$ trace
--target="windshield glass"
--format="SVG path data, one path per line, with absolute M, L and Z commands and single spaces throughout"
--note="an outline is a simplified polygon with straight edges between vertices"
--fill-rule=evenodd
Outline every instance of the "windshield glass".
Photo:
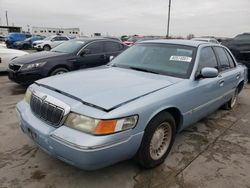
M 192 67 L 194 61 L 195 53 L 196 48 L 192 47 L 179 45 L 161 44 L 137 44 L 125 51 L 111 62 L 111 65 L 114 66 L 133 69 L 167 75 L 177 77 L 184 78 L 188 78 L 190 75 Z
M 29 41 L 33 38 L 31 37 L 24 40 L 25 41 Z
M 70 40 L 72 41 L 68 41 L 64 42 L 61 44 L 52 49 L 51 51 L 65 53 L 73 53 L 79 51 L 83 46 L 85 42 L 84 41 L 74 40 Z

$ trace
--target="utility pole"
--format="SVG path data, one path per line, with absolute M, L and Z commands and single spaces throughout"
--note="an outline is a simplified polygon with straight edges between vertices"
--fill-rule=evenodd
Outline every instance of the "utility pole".
M 169 0 L 168 13 L 168 18 L 167 29 L 167 33 L 166 38 L 169 38 L 169 32 L 170 28 L 169 30 L 170 24 L 170 18 L 171 4 L 171 0 Z
M 9 26 L 8 19 L 8 12 L 6 10 L 6 20 L 7 26 Z

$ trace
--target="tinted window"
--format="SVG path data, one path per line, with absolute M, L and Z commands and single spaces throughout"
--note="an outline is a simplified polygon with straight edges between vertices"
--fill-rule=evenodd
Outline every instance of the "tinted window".
M 103 47 L 103 42 L 95 42 L 90 44 L 85 48 L 91 51 L 90 52 L 91 54 L 102 53 L 104 52 Z
M 66 37 L 60 37 L 60 40 L 68 40 L 68 38 Z
M 54 39 L 53 37 L 54 41 L 60 41 L 60 37 L 54 37 Z
M 246 34 L 244 35 L 239 35 L 235 37 L 235 40 L 246 40 L 250 41 L 250 35 Z
M 64 42 L 61 44 L 52 49 L 51 51 L 65 53 L 70 53 L 77 52 L 84 46 L 85 42 L 83 41 L 74 40 L 71 40 Z
M 214 48 L 220 62 L 220 65 L 221 71 L 225 70 L 230 68 L 230 65 L 226 54 L 224 49 L 220 47 L 216 47 Z
M 231 68 L 235 67 L 235 64 L 233 59 L 231 55 L 225 50 L 225 52 L 228 58 L 229 62 Z
M 113 52 L 120 51 L 121 50 L 123 46 L 119 43 L 115 42 L 105 42 L 105 51 L 108 52 Z
M 207 47 L 202 49 L 201 50 L 199 62 L 198 68 L 197 70 L 199 74 L 201 70 L 201 69 L 205 67 L 209 67 L 218 69 L 218 66 L 217 62 L 216 57 L 212 48 L 211 47 Z

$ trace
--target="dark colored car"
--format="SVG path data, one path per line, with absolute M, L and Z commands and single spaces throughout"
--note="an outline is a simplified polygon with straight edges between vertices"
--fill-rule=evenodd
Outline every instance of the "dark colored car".
M 23 85 L 28 85 L 39 79 L 53 75 L 60 74 L 75 70 L 99 66 L 107 64 L 109 62 L 110 56 L 116 56 L 123 51 L 129 47 L 120 42 L 113 40 L 101 38 L 83 38 L 81 39 L 76 39 L 65 42 L 61 44 L 54 48 L 50 51 L 39 52 L 27 55 L 24 57 L 17 58 L 12 61 L 9 65 L 8 72 L 9 79 Z
M 13 33 L 9 33 L 9 35 L 7 37 L 5 42 L 7 47 L 9 48 L 13 47 L 13 44 L 18 41 L 23 41 L 27 38 L 30 38 L 31 36 L 32 35 L 28 33 L 24 33 L 12 32 Z
M 13 44 L 14 48 L 21 49 L 28 49 L 32 48 L 32 44 L 34 41 L 41 40 L 42 40 L 46 37 L 42 36 L 33 36 L 29 38 L 28 38 L 23 41 L 18 41 Z
M 250 78 L 250 33 L 245 33 L 238 35 L 235 37 L 233 39 L 222 42 L 222 44 L 230 49 L 230 50 L 233 54 L 237 60 L 239 62 L 245 64 L 248 68 L 248 78 Z

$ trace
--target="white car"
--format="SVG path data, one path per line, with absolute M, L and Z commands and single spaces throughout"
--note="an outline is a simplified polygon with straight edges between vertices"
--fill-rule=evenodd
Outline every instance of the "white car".
M 64 42 L 65 41 L 69 40 L 69 38 L 65 36 L 56 35 L 54 36 L 50 36 L 42 40 L 38 40 L 32 43 L 33 47 L 34 48 L 38 51 L 39 51 L 43 50 L 48 51 L 58 45 Z
M 214 38 L 207 38 L 203 37 L 205 38 L 193 38 L 190 40 L 197 41 L 208 42 L 218 44 L 220 44 L 220 42 L 219 42 Z
M 7 71 L 8 66 L 11 60 L 17 57 L 18 57 L 28 54 L 27 52 L 19 50 L 5 48 L 7 47 L 3 45 L 0 45 L 0 72 Z

